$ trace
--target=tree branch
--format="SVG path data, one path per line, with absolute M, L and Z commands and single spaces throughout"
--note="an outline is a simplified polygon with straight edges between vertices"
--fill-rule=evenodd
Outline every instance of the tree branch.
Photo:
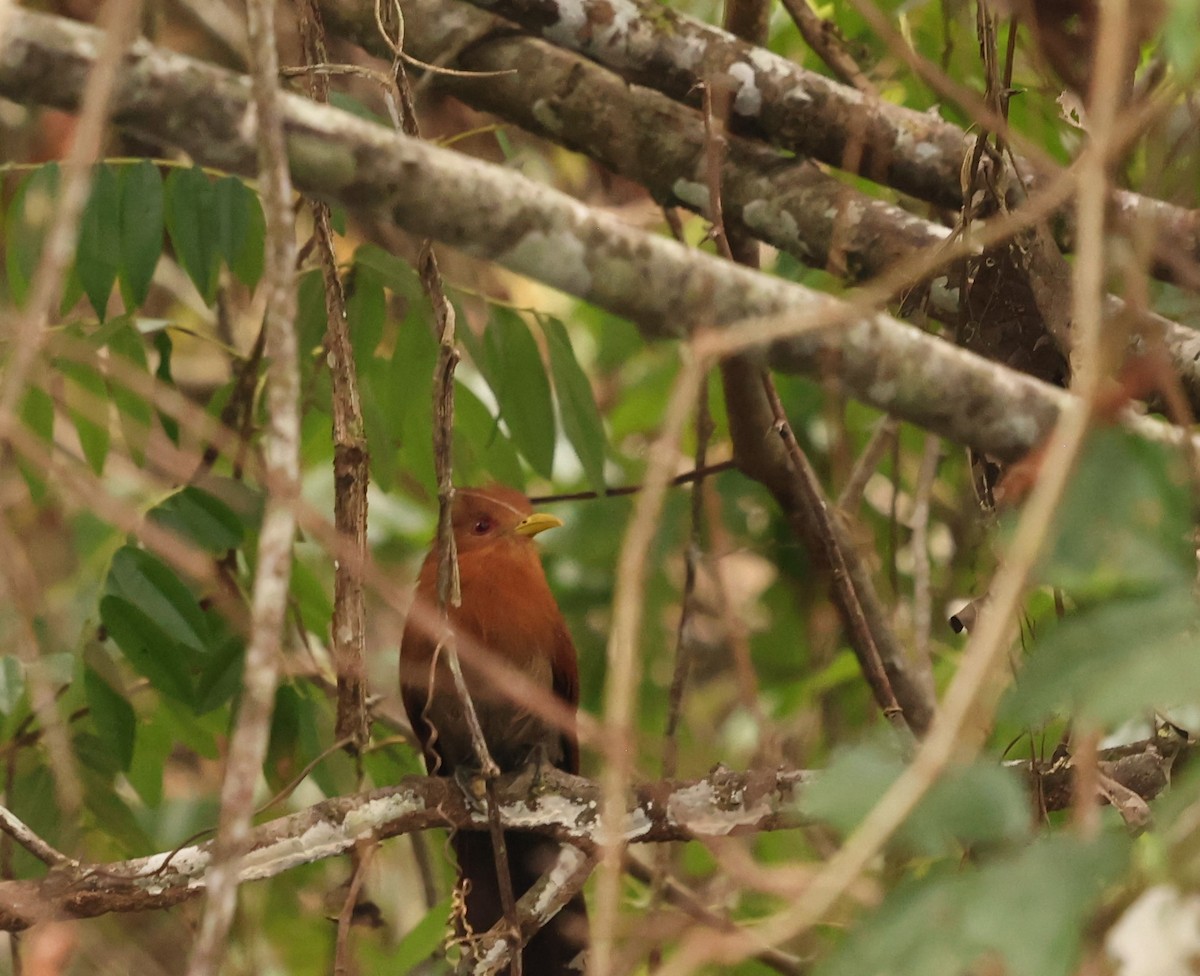
M 680 101 L 696 104 L 699 84 L 722 73 L 731 75 L 736 83 L 731 122 L 743 132 L 763 136 L 772 144 L 840 167 L 857 158 L 856 173 L 939 206 L 957 210 L 962 204 L 960 173 L 964 147 L 970 137 L 962 129 L 931 114 L 865 96 L 859 91 L 802 68 L 789 60 L 673 10 L 638 0 L 620 0 L 616 15 L 613 0 L 469 0 L 477 6 L 510 19 L 550 42 L 579 52 L 639 84 L 655 88 Z M 1181 255 L 1200 263 L 1200 214 L 1125 190 L 1114 190 L 1108 197 L 1124 229 L 1142 221 L 1153 225 L 1157 252 L 1164 257 L 1157 272 L 1168 276 Z M 1018 159 L 1018 170 L 1030 190 L 1055 178 L 1050 164 Z M 1003 119 L 978 119 L 993 128 L 1004 128 Z
M 364 839 L 381 840 L 426 829 L 488 830 L 487 815 L 467 802 L 459 786 L 450 778 L 411 776 L 390 787 L 330 799 L 253 828 L 239 871 L 239 883 L 273 878 L 302 865 L 346 854 Z M 185 902 L 203 893 L 212 859 L 213 840 L 139 858 L 99 865 L 82 865 L 66 858 L 38 880 L 0 881 L 0 931 L 19 931 L 41 921 L 156 909 Z M 799 810 L 803 790 L 819 773 L 801 770 L 734 772 L 720 766 L 702 780 L 650 782 L 637 786 L 627 801 L 621 833 L 627 843 L 653 843 L 791 829 L 806 823 Z M 528 778 L 520 772 L 503 776 L 496 782 L 499 814 L 503 827 L 541 832 L 592 855 L 596 850 L 600 788 L 595 782 L 550 768 L 542 772 L 541 789 L 533 796 L 527 792 Z M 1165 726 L 1152 738 L 1099 752 L 1099 769 L 1103 776 L 1149 802 L 1167 787 L 1174 762 L 1193 748 L 1181 731 Z M 1073 762 L 1070 756 L 1055 756 L 1050 761 L 1022 760 L 1003 764 L 1028 781 L 1048 810 L 1066 809 L 1072 801 Z M 34 848 L 45 851 L 48 846 L 6 810 L 0 819 Z
M 822 373 L 832 361 L 850 396 L 951 439 L 1002 458 L 1016 458 L 1040 441 L 1069 397 L 1064 392 L 973 355 L 882 314 L 866 314 L 837 299 L 688 250 L 673 242 L 639 232 L 562 194 L 508 171 L 393 133 L 339 111 L 292 96 L 282 98 L 293 174 L 299 187 L 351 206 L 390 207 L 397 222 L 415 233 L 437 237 L 632 319 L 647 338 L 680 337 L 699 322 L 725 326 L 750 316 L 787 312 L 808 327 L 801 336 L 773 341 L 766 355 L 771 365 L 785 372 Z M 154 140 L 183 147 L 202 163 L 241 173 L 254 172 L 254 153 L 243 137 L 248 95 L 242 77 L 139 42 L 132 49 L 115 102 L 115 122 Z M 0 95 L 67 108 L 76 105 L 98 42 L 98 32 L 86 26 L 17 9 L 0 44 Z M 1141 422 L 1138 431 L 1164 440 L 1176 437 L 1169 427 Z
M 464 75 L 437 75 L 433 84 L 476 108 L 496 114 L 542 137 L 590 156 L 611 170 L 640 183 L 659 201 L 707 215 L 703 120 L 698 112 L 652 89 L 629 85 L 625 79 L 577 54 L 525 35 L 497 29 L 495 19 L 465 4 L 436 0 L 406 0 L 405 14 L 411 48 L 425 60 L 444 60 L 449 51 Z M 726 132 L 728 147 L 721 177 L 721 196 L 728 232 L 742 230 L 812 266 L 826 269 L 853 282 L 862 282 L 907 264 L 914 253 L 936 253 L 951 243 L 951 230 L 846 185 L 806 159 L 788 160 L 757 140 Z M 1133 348 L 1162 340 L 1195 408 L 1200 411 L 1200 332 L 1109 297 L 1107 315 L 1135 315 Z M 333 27 L 379 56 L 387 54 L 361 19 L 371 14 L 358 0 L 322 0 Z M 958 291 L 941 271 L 929 275 L 928 314 L 955 326 L 961 317 Z
M 451 778 L 414 776 L 388 787 L 329 800 L 254 828 L 238 872 L 239 883 L 275 877 L 303 864 L 345 854 L 363 839 L 381 840 L 406 833 L 438 827 L 462 830 L 488 830 L 487 814 L 467 803 L 459 786 Z M 213 841 L 165 852 L 106 865 L 81 866 L 72 861 L 53 867 L 42 879 L 0 882 L 0 930 L 19 931 L 41 920 L 163 908 L 203 894 L 212 862 Z M 626 842 L 641 843 L 786 829 L 802 823 L 796 807 L 798 793 L 812 775 L 804 771 L 735 773 L 720 768 L 701 781 L 647 783 L 635 789 L 619 832 Z M 598 829 L 600 790 L 593 782 L 548 768 L 537 795 L 530 795 L 520 773 L 503 776 L 497 782 L 498 814 L 505 829 L 536 830 L 593 854 Z

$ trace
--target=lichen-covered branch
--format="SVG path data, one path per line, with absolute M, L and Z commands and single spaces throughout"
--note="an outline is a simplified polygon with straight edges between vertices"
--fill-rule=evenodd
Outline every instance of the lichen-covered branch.
M 772 367 L 793 372 L 835 372 L 851 396 L 951 439 L 1005 459 L 1019 456 L 1041 440 L 1066 400 L 1062 391 L 971 354 L 883 314 L 863 312 L 829 296 L 689 250 L 674 242 L 641 232 L 513 172 L 390 132 L 340 111 L 290 95 L 282 100 L 292 174 L 298 187 L 353 207 L 387 208 L 399 224 L 417 235 L 431 236 L 545 282 L 633 320 L 647 338 L 682 337 L 699 323 L 726 326 L 749 317 L 785 313 L 807 328 L 802 334 L 773 341 L 765 354 Z M 114 104 L 114 121 L 146 138 L 183 148 L 204 164 L 242 173 L 254 172 L 254 151 L 247 141 L 248 89 L 243 77 L 139 42 L 131 50 Z M 18 100 L 68 107 L 76 105 L 99 39 L 92 27 L 15 9 L 0 45 L 0 94 Z M 1164 428 L 1147 425 L 1142 428 L 1165 437 Z
M 409 777 L 395 785 L 355 795 L 328 799 L 305 810 L 255 827 L 239 868 L 238 883 L 273 878 L 301 865 L 344 854 L 364 839 L 380 840 L 433 827 L 488 830 L 486 813 L 468 805 L 461 788 L 449 777 Z M 214 845 L 211 841 L 139 858 L 102 865 L 59 864 L 38 880 L 0 881 L 0 931 L 19 931 L 39 921 L 168 907 L 204 893 Z M 800 771 L 735 773 L 720 768 L 701 781 L 644 783 L 632 795 L 620 834 L 631 844 L 786 829 L 800 825 L 797 796 L 812 774 Z M 543 832 L 591 853 L 595 848 L 600 790 L 593 782 L 551 768 L 544 771 L 537 794 L 528 795 L 528 778 L 518 774 L 502 777 L 497 784 L 498 814 L 503 827 Z
M 345 854 L 364 839 L 380 840 L 432 828 L 488 830 L 486 813 L 468 804 L 460 787 L 450 778 L 412 776 L 392 786 L 328 800 L 253 828 L 239 871 L 239 883 L 269 879 L 305 864 Z M 20 931 L 39 921 L 155 909 L 177 904 L 202 894 L 212 859 L 212 841 L 100 866 L 63 859 L 37 880 L 0 881 L 0 931 Z M 628 843 L 652 843 L 790 829 L 805 823 L 799 811 L 802 791 L 819 773 L 781 770 L 738 773 L 719 767 L 702 780 L 646 782 L 633 789 L 621 830 Z M 595 782 L 550 768 L 543 771 L 537 792 L 528 794 L 528 777 L 516 772 L 497 781 L 498 814 L 504 827 L 538 831 L 575 846 L 589 856 L 595 851 L 600 790 Z M 1168 786 L 1174 762 L 1191 750 L 1187 737 L 1173 727 L 1161 729 L 1154 738 L 1100 751 L 1100 774 L 1148 802 Z M 1068 755 L 1044 762 L 1024 760 L 1004 764 L 1027 779 L 1045 810 L 1065 809 L 1072 801 L 1073 763 Z M 6 811 L 3 818 L 11 830 L 34 837 L 27 827 Z
M 433 84 L 478 109 L 491 112 L 549 140 L 585 154 L 615 172 L 641 184 L 660 202 L 707 214 L 704 166 L 704 126 L 699 112 L 654 90 L 636 85 L 573 52 L 523 34 L 495 29 L 495 19 L 466 4 L 444 0 L 405 0 L 409 49 L 425 61 L 440 61 L 454 51 L 453 66 L 469 74 L 434 76 Z M 728 133 L 720 197 L 728 233 L 745 232 L 809 264 L 859 283 L 896 268 L 917 253 L 937 253 L 951 243 L 950 229 L 846 185 L 807 159 L 787 159 L 755 139 Z M 1164 345 L 1195 409 L 1200 411 L 1200 332 L 1110 297 L 1107 314 L 1136 314 L 1135 335 Z M 373 8 L 362 0 L 320 0 L 332 27 L 381 57 L 387 54 L 374 28 Z M 941 321 L 955 325 L 961 316 L 958 291 L 938 274 L 928 292 L 928 314 Z
M 658 89 L 680 101 L 698 102 L 698 84 L 724 74 L 734 82 L 732 123 L 746 133 L 761 136 L 773 144 L 845 168 L 939 206 L 958 209 L 962 204 L 960 174 L 964 152 L 971 139 L 961 128 L 937 116 L 884 101 L 800 67 L 788 59 L 735 38 L 731 34 L 646 0 L 469 0 L 480 7 L 514 21 L 555 44 L 575 50 L 607 66 L 632 81 Z M 1193 263 L 1200 261 L 1200 214 L 1128 191 L 1115 190 L 1110 198 L 1122 232 L 1142 221 L 1153 226 L 1157 253 L 1165 257 L 1158 272 L 1169 275 L 1182 254 Z M 1031 189 L 1052 176 L 1049 166 L 1019 159 L 1017 169 Z

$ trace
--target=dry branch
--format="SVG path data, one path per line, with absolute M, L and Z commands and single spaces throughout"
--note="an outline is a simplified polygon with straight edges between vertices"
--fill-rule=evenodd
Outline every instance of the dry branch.
M 410 49 L 424 60 L 441 60 L 454 51 L 454 67 L 487 76 L 438 75 L 433 84 L 478 109 L 493 113 L 543 137 L 588 155 L 611 170 L 641 184 L 660 202 L 707 214 L 704 125 L 701 114 L 653 89 L 640 87 L 577 54 L 533 37 L 496 29 L 493 18 L 465 4 L 443 0 L 405 0 Z M 950 244 L 951 230 L 846 185 L 806 159 L 787 159 L 757 140 L 729 133 L 721 182 L 723 212 L 729 233 L 745 232 L 815 267 L 826 268 L 852 282 L 862 282 L 898 267 L 918 252 L 936 253 Z M 1195 408 L 1200 408 L 1200 332 L 1153 314 L 1133 309 L 1135 336 L 1164 344 Z M 387 54 L 372 30 L 372 10 L 360 0 L 322 0 L 332 27 L 381 57 Z M 932 276 L 928 312 L 936 319 L 954 325 L 961 317 L 958 292 L 941 272 Z M 1128 314 L 1126 304 L 1112 296 L 1107 307 L 1108 315 Z
M 354 795 L 329 799 L 291 815 L 255 827 L 238 876 L 239 883 L 274 877 L 303 864 L 345 854 L 364 839 L 380 840 L 433 827 L 488 830 L 486 814 L 468 805 L 460 788 L 451 778 L 410 776 L 396 785 Z M 212 841 L 140 858 L 103 865 L 78 865 L 74 861 L 52 868 L 42 879 L 0 882 L 0 930 L 16 931 L 42 920 L 154 909 L 177 904 L 203 893 L 212 857 Z M 720 768 L 701 781 L 648 783 L 635 790 L 619 833 L 627 842 L 640 843 L 785 829 L 801 824 L 796 804 L 798 792 L 811 776 L 805 772 L 753 772 L 740 775 Z M 497 784 L 499 814 L 503 827 L 536 830 L 592 852 L 598 827 L 600 789 L 590 781 L 547 768 L 536 796 L 527 794 L 528 778 L 518 774 L 502 777 Z
M 850 395 L 949 438 L 1003 458 L 1017 457 L 1039 441 L 1067 399 L 1063 392 L 972 355 L 882 314 L 862 314 L 827 296 L 690 251 L 671 241 L 644 234 L 518 174 L 404 137 L 341 112 L 292 96 L 282 98 L 293 175 L 298 187 L 354 207 L 389 208 L 397 222 L 417 234 L 433 236 L 541 280 L 635 320 L 647 338 L 685 335 L 697 321 L 726 325 L 749 316 L 782 312 L 844 325 L 772 344 L 769 363 L 785 371 L 816 373 L 834 362 Z M 248 89 L 242 77 L 138 41 L 129 55 L 113 108 L 116 123 L 157 142 L 180 146 L 204 164 L 240 173 L 254 173 L 254 151 L 247 141 Z M 100 39 L 93 27 L 15 9 L 0 47 L 0 94 L 18 100 L 70 108 L 77 104 Z
M 730 36 L 726 32 L 645 0 L 471 0 L 475 5 L 512 20 L 549 41 L 584 54 L 634 82 L 658 89 L 678 100 L 697 103 L 698 84 L 720 75 L 730 75 L 734 83 L 732 123 L 745 133 L 762 136 L 775 145 L 842 168 L 855 159 L 854 172 L 936 205 L 958 210 L 962 203 L 960 173 L 964 152 L 972 139 L 963 129 L 936 116 L 877 99 L 801 67 L 783 57 Z M 1163 256 L 1162 274 L 1183 257 L 1193 263 L 1200 262 L 1200 214 L 1118 188 L 1108 196 L 1117 229 L 1128 234 L 1138 222 L 1154 226 L 1155 253 Z M 1017 168 L 1030 191 L 1054 178 L 1050 164 L 1018 159 Z
M 273 878 L 304 864 L 346 854 L 364 839 L 380 840 L 433 828 L 488 830 L 485 813 L 467 804 L 461 789 L 449 778 L 412 776 L 392 786 L 328 800 L 254 828 L 240 868 L 239 883 Z M 0 931 L 19 931 L 39 921 L 164 908 L 201 895 L 212 852 L 212 841 L 105 865 L 83 865 L 65 858 L 37 880 L 0 881 Z M 636 787 L 627 804 L 622 833 L 628 843 L 653 843 L 788 829 L 804 824 L 798 805 L 804 787 L 818 774 L 808 771 L 762 771 L 736 773 L 720 767 L 702 780 L 653 782 Z M 595 782 L 547 768 L 536 795 L 527 794 L 528 778 L 519 773 L 502 777 L 496 786 L 502 825 L 541 832 L 591 853 L 595 850 L 600 790 Z M 1150 739 L 1100 752 L 1101 775 L 1149 802 L 1167 787 L 1173 763 L 1189 749 L 1185 736 L 1169 729 Z M 1044 761 L 1013 761 L 1004 765 L 1028 780 L 1048 811 L 1066 808 L 1071 802 L 1074 771 L 1070 755 Z M 44 851 L 44 844 L 7 812 L 2 815 L 6 830 L 25 847 Z
M 282 98 L 293 175 L 298 187 L 353 207 L 389 208 L 397 222 L 418 234 L 434 236 L 633 319 L 646 338 L 680 337 L 700 321 L 725 326 L 747 317 L 783 313 L 807 330 L 802 336 L 774 341 L 765 355 L 770 365 L 785 372 L 825 373 L 832 362 L 849 395 L 948 438 L 1005 459 L 1019 456 L 1040 441 L 1069 397 L 1064 392 L 973 355 L 883 314 L 865 314 L 827 295 L 725 263 L 639 231 L 515 173 L 406 138 L 339 111 L 293 96 Z M 129 52 L 112 113 L 116 123 L 155 142 L 183 147 L 204 164 L 246 174 L 254 172 L 254 153 L 246 138 L 248 92 L 246 78 L 140 41 Z M 71 108 L 77 105 L 101 36 L 94 28 L 17 8 L 0 43 L 0 93 L 15 100 Z M 1144 435 L 1168 440 L 1177 436 L 1163 425 L 1144 422 L 1135 425 Z M 812 330 L 816 322 L 840 328 Z

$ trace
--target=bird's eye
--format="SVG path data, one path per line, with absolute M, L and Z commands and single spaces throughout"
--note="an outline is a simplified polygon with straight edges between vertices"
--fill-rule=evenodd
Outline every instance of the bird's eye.
M 492 527 L 492 520 L 487 517 L 481 517 L 473 524 L 473 530 L 475 534 L 480 535 L 486 534 Z

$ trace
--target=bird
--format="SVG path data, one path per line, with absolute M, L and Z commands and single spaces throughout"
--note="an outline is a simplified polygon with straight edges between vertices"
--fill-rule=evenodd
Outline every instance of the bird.
M 508 664 L 564 704 L 574 716 L 580 695 L 577 651 L 545 575 L 534 536 L 564 523 L 553 515 L 535 511 L 523 492 L 493 483 L 484 487 L 456 489 L 451 506 L 451 522 L 457 549 L 461 601 L 447 608 L 448 623 L 456 635 Z M 435 543 L 420 569 L 413 603 L 427 612 L 410 614 L 400 644 L 400 688 L 405 709 L 430 774 L 457 777 L 479 771 L 480 763 L 447 664 L 438 654 L 440 622 L 428 610 L 437 606 L 438 553 Z M 579 773 L 579 751 L 575 730 L 547 720 L 512 700 L 471 666 L 471 655 L 462 654 L 462 669 L 488 750 L 501 772 L 519 771 L 534 763 L 548 763 L 570 774 Z M 503 915 L 492 840 L 487 832 L 457 831 L 451 837 L 465 904 L 460 926 L 468 936 L 485 934 Z M 522 953 L 522 971 L 533 976 L 579 973 L 587 938 L 587 912 L 582 894 L 578 894 L 528 942 Z M 556 841 L 530 833 L 506 831 L 504 835 L 514 899 L 519 899 L 555 861 L 560 847 Z

